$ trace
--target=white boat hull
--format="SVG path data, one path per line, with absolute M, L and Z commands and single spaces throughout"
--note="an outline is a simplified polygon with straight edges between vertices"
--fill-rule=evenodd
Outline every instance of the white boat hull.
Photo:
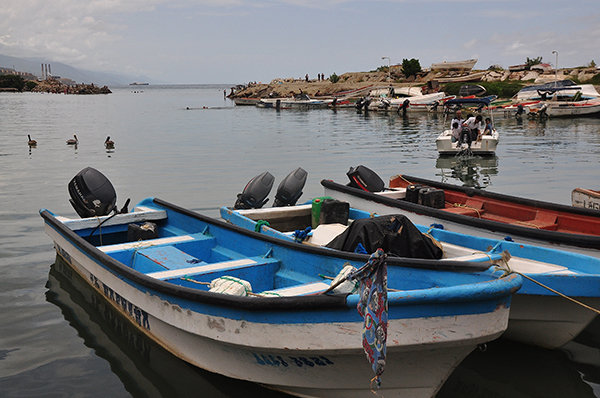
M 373 373 L 361 346 L 362 322 L 286 324 L 258 323 L 235 319 L 215 313 L 210 315 L 187 308 L 184 301 L 173 303 L 158 295 L 140 290 L 100 265 L 96 260 L 81 251 L 50 226 L 46 225 L 46 232 L 55 243 L 57 253 L 116 309 L 130 319 L 138 329 L 174 355 L 198 367 L 230 377 L 255 382 L 294 395 L 306 397 L 372 397 L 371 380 Z M 506 306 L 499 306 L 495 311 L 476 315 L 437 316 L 424 318 L 391 320 L 388 326 L 386 375 L 399 375 L 395 377 L 384 377 L 380 394 L 387 397 L 429 398 L 434 396 L 450 373 L 477 345 L 498 338 L 507 327 L 509 310 Z
M 550 117 L 560 117 L 583 116 L 598 114 L 600 113 L 600 99 L 596 99 L 594 100 L 577 101 L 573 102 L 569 101 L 568 102 L 556 101 L 558 102 L 549 101 L 544 103 L 547 105 L 546 112 Z
M 490 135 L 483 135 L 481 140 L 477 142 L 473 141 L 470 146 L 471 152 L 475 155 L 494 155 L 499 141 L 499 133 L 495 131 Z M 436 142 L 437 149 L 440 155 L 456 155 L 465 149 L 456 143 L 458 142 L 452 142 L 452 130 L 446 130 L 437 137 Z
M 595 319 L 598 314 L 588 309 L 558 296 L 522 295 L 514 295 L 511 308 L 509 327 L 502 337 L 519 342 L 550 348 L 561 347 L 573 339 Z M 600 308 L 600 298 L 573 298 L 594 308 Z
M 560 347 L 573 339 L 595 319 L 597 313 L 574 303 L 562 297 L 534 294 L 523 294 L 519 293 L 513 296 L 508 329 L 502 337 L 519 342 L 552 349 Z M 441 221 L 436 218 L 410 212 L 396 207 L 392 207 L 332 189 L 324 187 L 324 196 L 329 196 L 350 203 L 351 207 L 379 215 L 390 214 L 399 214 L 406 215 L 414 224 L 430 225 L 442 222 L 445 230 L 488 238 L 504 239 L 507 234 L 497 233 L 481 229 L 475 230 L 471 227 L 445 220 Z M 600 309 L 600 298 L 584 298 L 572 297 L 596 309 Z M 510 267 L 520 272 L 527 272 L 525 268 L 520 268 L 516 258 L 508 262 Z M 597 253 L 578 248 L 567 247 L 575 251 L 588 255 Z M 536 272 L 563 272 L 550 267 L 542 268 Z M 530 241 L 526 239 L 519 239 L 520 242 L 544 246 L 538 241 Z M 546 244 L 547 247 L 558 248 L 552 244 Z

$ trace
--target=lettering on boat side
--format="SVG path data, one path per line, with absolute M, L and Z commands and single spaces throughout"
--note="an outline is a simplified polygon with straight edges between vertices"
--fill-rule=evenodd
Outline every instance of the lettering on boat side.
M 67 251 L 66 251 L 61 247 L 57 244 L 56 245 L 56 249 L 58 253 L 68 264 L 72 266 L 73 265 L 72 262 L 71 258 Z
M 101 281 L 90 272 L 90 280 L 91 284 L 104 293 L 106 298 L 114 303 L 133 319 L 134 319 L 137 324 L 147 330 L 150 330 L 150 326 L 149 322 L 148 313 L 130 302 Z
M 588 203 L 587 208 L 591 209 L 600 210 L 600 203 L 596 203 L 591 201 L 589 202 Z
M 303 367 L 307 366 L 309 367 L 335 365 L 332 361 L 327 358 L 323 356 L 315 357 L 286 357 L 269 355 L 252 353 L 255 359 L 257 364 L 261 365 L 276 366 L 280 366 L 287 367 L 291 365 L 294 365 L 298 367 Z

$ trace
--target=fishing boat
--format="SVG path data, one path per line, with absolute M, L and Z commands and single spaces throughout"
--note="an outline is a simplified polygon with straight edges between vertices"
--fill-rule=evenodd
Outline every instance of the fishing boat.
M 256 106 L 260 100 L 259 98 L 243 97 L 239 98 L 233 98 L 235 105 L 242 106 Z
M 440 63 L 434 63 L 430 66 L 432 70 L 469 70 L 473 68 L 477 61 L 477 59 L 468 59 L 470 60 L 456 61 L 444 61 Z
M 328 108 L 333 100 L 311 99 L 306 93 L 302 93 L 294 96 L 295 97 L 271 98 L 261 98 L 256 104 L 257 107 L 262 108 L 289 109 L 313 109 Z
M 418 96 L 414 96 L 391 98 L 380 98 L 371 102 L 368 108 L 369 110 L 395 112 L 406 110 L 412 112 L 417 111 L 428 112 L 437 102 L 437 105 L 442 105 L 447 101 L 457 97 L 442 92 L 427 94 Z
M 320 181 L 325 189 L 325 195 L 350 202 L 356 208 L 381 214 L 388 213 L 392 207 L 394 211 L 409 214 L 413 222 L 426 225 L 443 222 L 446 229 L 458 232 L 501 238 L 508 236 L 520 242 L 549 246 L 600 257 L 600 213 L 593 210 L 535 200 L 449 184 L 406 175 L 397 175 L 390 178 L 388 189 L 384 189 L 383 183 L 370 186 L 364 189 L 349 186 L 328 180 Z M 438 196 L 435 208 L 419 201 L 419 195 L 422 189 L 428 187 L 436 190 L 429 194 L 433 197 Z M 372 170 L 368 177 L 380 179 Z
M 600 191 L 581 188 L 575 188 L 572 192 L 571 196 L 572 200 L 572 206 L 596 210 L 600 210 Z
M 509 269 L 526 277 L 522 288 L 513 298 L 508 328 L 503 336 L 519 342 L 548 348 L 557 348 L 572 340 L 595 319 L 599 311 L 585 307 L 600 308 L 600 258 L 529 244 L 518 243 L 500 238 L 487 238 L 444 230 L 439 223 L 428 225 L 414 225 L 406 215 L 392 213 L 396 209 L 388 208 L 391 213 L 374 213 L 354 208 L 348 202 L 321 196 L 301 205 L 286 205 L 275 199 L 276 206 L 270 208 L 241 206 L 221 207 L 220 212 L 222 218 L 235 225 L 284 240 L 309 245 L 323 246 L 338 251 L 372 251 L 374 247 L 381 247 L 392 255 L 403 257 L 427 256 L 436 259 L 441 263 L 450 260 L 473 261 L 478 262 L 485 258 L 504 265 Z M 296 170 L 283 179 L 275 198 L 282 196 L 280 192 L 301 192 L 303 186 Z M 256 176 L 246 186 L 242 195 L 264 199 L 270 190 L 255 184 Z M 374 181 L 368 175 L 369 170 L 362 169 L 350 171 L 351 181 Z
M 439 83 L 447 83 L 470 82 L 478 82 L 489 72 L 485 71 L 469 73 L 457 76 L 451 76 L 437 77 L 433 79 Z
M 600 97 L 600 93 L 598 93 L 593 84 L 577 84 L 572 81 L 567 79 L 568 80 L 561 80 L 538 85 L 533 85 L 524 87 L 512 98 L 516 101 L 519 102 L 535 100 L 544 100 L 554 96 L 558 99 L 571 99 L 579 92 L 582 99 L 592 99 Z
M 564 100 L 556 100 L 544 101 L 527 107 L 528 112 L 528 116 L 543 117 L 569 117 L 592 116 L 600 114 L 600 98 L 594 98 L 596 99 L 574 100 L 576 101 Z
M 432 397 L 461 360 L 478 345 L 499 337 L 507 327 L 511 296 L 522 284 L 520 276 L 495 272 L 488 262 L 479 263 L 452 261 L 440 265 L 439 261 L 387 257 L 378 250 L 374 255 L 334 252 L 325 248 L 305 246 L 260 234 L 205 216 L 156 198 L 143 199 L 130 213 L 126 208 L 116 210 L 116 193 L 107 178 L 95 169 L 85 168 L 69 182 L 70 201 L 80 218 L 59 216 L 46 209 L 40 209 L 46 232 L 53 241 L 58 255 L 140 331 L 176 356 L 198 367 L 230 377 L 255 382 L 289 394 L 306 397 L 370 397 L 384 365 L 387 372 L 382 376 L 380 391 L 385 396 Z M 319 275 L 339 276 L 348 264 L 378 278 L 372 285 L 380 294 L 360 295 L 351 290 L 337 294 L 338 285 Z M 376 298 L 377 306 L 364 307 L 362 300 L 367 297 Z M 363 346 L 367 348 L 372 361 L 365 360 Z M 366 324 L 358 309 L 372 322 Z M 355 280 L 342 276 L 341 281 Z M 366 292 L 364 282 L 359 291 Z
M 552 349 L 560 347 L 572 340 L 594 320 L 598 313 L 584 305 L 600 308 L 600 258 L 532 245 L 510 242 L 503 239 L 483 238 L 422 225 L 414 225 L 420 232 L 434 238 L 443 247 L 443 261 L 452 260 L 480 261 L 483 257 L 501 263 L 505 261 L 509 269 L 520 273 L 527 277 L 524 281 L 522 289 L 513 296 L 508 328 L 502 337 L 523 343 Z M 287 207 L 248 209 L 221 208 L 221 217 L 233 224 L 285 240 L 298 242 L 309 245 L 318 245 L 340 250 L 355 250 L 358 241 L 368 252 L 370 242 L 385 242 L 409 231 L 409 226 L 405 225 L 401 233 L 387 232 L 381 223 L 389 224 L 385 220 L 403 217 L 395 214 L 380 215 L 374 219 L 371 213 L 348 207 L 347 220 L 331 220 L 332 215 L 323 213 L 327 211 L 336 212 L 333 202 L 340 202 L 332 199 L 314 198 L 312 203 Z M 557 295 L 554 290 L 585 304 L 580 305 Z M 336 221 L 329 223 L 315 222 L 315 209 L 319 206 L 319 220 Z M 304 235 L 307 228 L 310 232 Z M 549 288 L 541 287 L 538 283 Z
M 499 141 L 499 133 L 493 128 L 490 134 L 482 134 L 478 140 L 472 140 L 469 131 L 466 135 L 467 139 L 453 140 L 452 129 L 450 128 L 442 132 L 436 139 L 436 147 L 440 155 L 456 155 L 462 153 L 470 153 L 476 155 L 494 155 Z M 466 105 L 477 106 L 479 110 L 487 107 L 496 97 L 488 97 L 484 98 L 467 98 L 447 100 L 444 105 L 448 109 L 453 106 L 457 106 L 461 107 Z M 492 119 L 491 112 L 488 113 Z

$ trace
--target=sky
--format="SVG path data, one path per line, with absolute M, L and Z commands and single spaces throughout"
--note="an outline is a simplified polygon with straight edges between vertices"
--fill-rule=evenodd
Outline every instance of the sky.
M 416 0 L 379 0 L 363 1 L 341 0 L 3 0 L 0 9 L 0 54 L 23 58 L 36 57 L 86 70 L 123 73 L 133 76 L 146 76 L 156 81 L 177 84 L 203 84 L 265 82 L 278 78 L 339 74 L 374 70 L 383 65 L 402 63 L 403 59 L 418 59 L 422 68 L 429 68 L 432 63 L 477 58 L 475 69 L 486 69 L 492 65 L 507 66 L 524 63 L 529 58 L 542 57 L 543 61 L 555 65 L 558 57 L 558 68 L 588 65 L 593 60 L 600 65 L 600 0 L 450 0 L 438 1 Z

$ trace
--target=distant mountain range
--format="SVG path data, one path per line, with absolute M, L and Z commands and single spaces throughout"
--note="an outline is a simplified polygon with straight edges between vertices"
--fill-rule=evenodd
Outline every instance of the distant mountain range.
M 154 84 L 160 84 L 145 76 L 133 76 L 116 73 L 97 72 L 79 69 L 70 66 L 62 63 L 50 61 L 38 58 L 17 58 L 0 54 L 0 67 L 11 68 L 21 72 L 27 72 L 42 78 L 42 64 L 49 64 L 50 66 L 52 75 L 71 79 L 78 83 L 82 83 L 89 84 L 93 83 L 101 86 L 105 85 L 109 86 L 113 85 L 127 85 L 133 82 L 142 82 Z

